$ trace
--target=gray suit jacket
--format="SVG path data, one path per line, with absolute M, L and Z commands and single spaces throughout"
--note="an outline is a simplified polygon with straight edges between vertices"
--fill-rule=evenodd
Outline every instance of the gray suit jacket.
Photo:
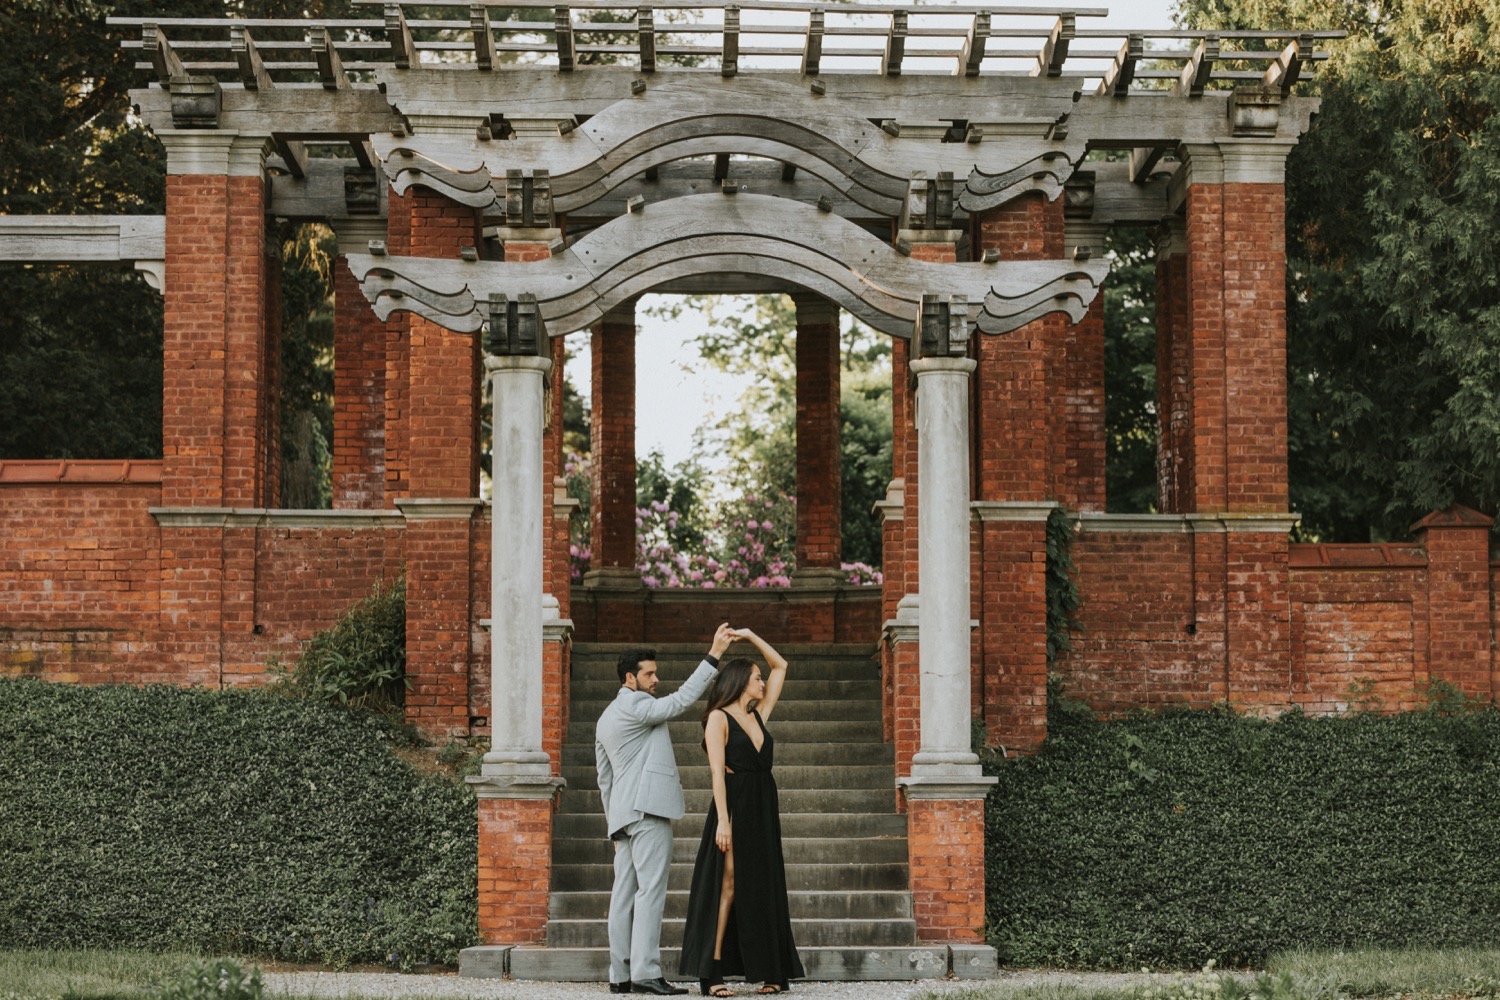
M 596 728 L 596 768 L 610 837 L 647 814 L 673 820 L 684 816 L 684 801 L 667 722 L 686 711 L 706 690 L 716 670 L 705 660 L 676 692 L 660 699 L 622 686 L 615 699 L 600 716 Z

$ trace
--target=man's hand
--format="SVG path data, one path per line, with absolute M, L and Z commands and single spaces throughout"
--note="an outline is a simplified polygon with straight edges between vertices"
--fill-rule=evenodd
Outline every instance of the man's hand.
M 734 631 L 727 622 L 721 624 L 716 631 L 710 651 L 710 655 L 717 659 L 721 658 L 735 636 Z

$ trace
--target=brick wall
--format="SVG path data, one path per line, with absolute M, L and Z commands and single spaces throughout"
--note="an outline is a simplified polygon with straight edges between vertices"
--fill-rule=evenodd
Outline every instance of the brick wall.
M 553 800 L 479 799 L 478 804 L 478 924 L 481 941 L 486 944 L 544 945 L 549 897 Z
M 914 917 L 922 941 L 981 942 L 985 923 L 984 806 L 983 799 L 953 799 L 935 800 L 911 799 L 907 802 L 909 863 Z
M 387 325 L 378 319 L 363 295 L 344 257 L 340 257 L 334 266 L 335 330 L 333 467 L 332 476 L 333 507 L 340 509 L 381 509 L 385 504 L 386 428 Z

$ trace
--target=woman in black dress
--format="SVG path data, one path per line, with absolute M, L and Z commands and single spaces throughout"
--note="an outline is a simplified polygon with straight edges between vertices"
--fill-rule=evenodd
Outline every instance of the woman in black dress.
M 777 789 L 772 773 L 774 742 L 766 726 L 785 684 L 787 661 L 762 639 L 746 628 L 731 633 L 754 644 L 770 668 L 766 677 L 752 660 L 741 658 L 723 664 L 710 687 L 704 721 L 704 745 L 711 769 L 713 793 L 693 874 L 679 973 L 699 978 L 703 995 L 726 998 L 734 994 L 724 983 L 725 975 L 737 975 L 765 984 L 757 991 L 766 995 L 787 991 L 791 980 L 805 976 L 792 936 L 782 850 Z

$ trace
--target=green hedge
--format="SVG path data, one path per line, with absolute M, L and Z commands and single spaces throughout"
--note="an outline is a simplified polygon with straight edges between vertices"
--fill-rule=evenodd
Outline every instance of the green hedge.
M 450 961 L 476 938 L 476 812 L 469 792 L 416 772 L 391 753 L 392 727 L 367 714 L 254 692 L 211 692 L 163 687 L 86 687 L 0 680 L 0 887 L 0 947 L 189 949 L 333 963 Z
M 1224 965 L 1260 964 L 1275 950 L 1296 947 L 1494 945 L 1500 935 L 1500 713 L 1486 711 L 1457 717 L 1428 714 L 1310 718 L 1294 713 L 1270 723 L 1219 712 L 1173 712 L 1106 722 L 1056 716 L 1045 748 L 1034 757 L 989 766 L 1000 779 L 987 807 L 989 935 L 1004 963 L 1092 968 L 1200 967 L 1210 959 Z

